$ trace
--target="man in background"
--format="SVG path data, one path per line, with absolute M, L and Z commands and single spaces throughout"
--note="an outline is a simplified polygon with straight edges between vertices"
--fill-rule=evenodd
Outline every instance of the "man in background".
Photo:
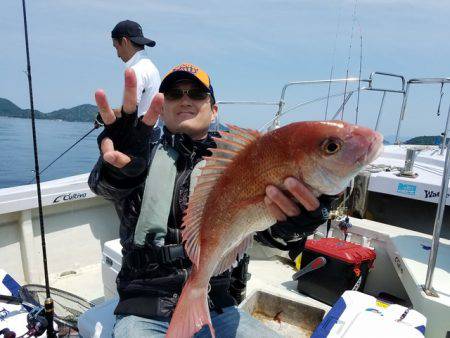
M 153 98 L 158 92 L 161 80 L 158 70 L 148 56 L 145 50 L 145 46 L 154 47 L 156 42 L 143 36 L 142 28 L 137 22 L 126 20 L 118 23 L 111 32 L 111 36 L 113 41 L 113 45 L 117 52 L 117 56 L 125 63 L 126 68 L 132 68 L 136 76 L 137 84 L 137 94 L 138 116 L 143 115 L 148 109 Z

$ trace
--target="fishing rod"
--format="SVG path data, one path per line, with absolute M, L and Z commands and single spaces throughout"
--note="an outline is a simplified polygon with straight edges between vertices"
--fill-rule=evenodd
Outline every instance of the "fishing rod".
M 348 55 L 346 73 L 346 77 L 344 78 L 348 79 L 349 70 L 351 57 L 352 43 L 353 39 L 354 29 L 356 19 L 357 1 L 359 0 L 355 0 L 354 5 L 352 22 L 351 33 L 350 38 Z M 344 100 L 342 105 L 341 120 L 345 119 L 344 118 L 344 113 L 346 102 L 346 95 L 344 94 Z M 344 92 L 345 94 L 346 92 L 348 83 L 346 79 L 345 83 Z
M 335 65 L 335 59 L 337 40 L 340 28 L 341 18 L 341 3 L 339 6 L 339 12 L 337 26 L 336 30 L 334 43 L 332 57 L 332 64 L 330 72 L 330 81 L 328 85 L 328 89 L 326 105 L 325 114 L 325 120 L 327 120 L 328 111 L 330 95 L 331 87 L 331 81 L 333 77 Z
M 54 307 L 53 300 L 51 299 L 48 274 L 47 259 L 45 236 L 41 192 L 40 182 L 39 163 L 37 148 L 37 143 L 35 121 L 35 115 L 33 97 L 32 83 L 31 68 L 29 48 L 28 33 L 26 11 L 25 0 L 22 0 L 24 27 L 27 64 L 27 72 L 26 72 L 28 80 L 29 93 L 31 116 L 33 143 L 34 153 L 35 171 L 37 191 L 39 216 L 41 240 L 43 260 L 46 296 L 45 305 L 45 316 L 48 322 L 47 331 L 47 336 L 52 338 L 56 336 L 53 326 L 53 321 Z
M 361 25 L 360 27 L 359 21 L 357 21 L 360 32 L 360 49 L 359 68 L 359 73 L 358 78 L 359 76 L 358 85 L 358 89 L 357 102 L 355 114 L 355 124 L 358 124 L 359 108 L 360 97 L 361 87 L 361 75 L 362 69 L 363 49 L 363 39 Z
M 103 123 L 98 121 L 98 119 L 94 121 L 94 127 L 89 131 L 85 134 L 67 149 L 63 152 L 48 165 L 39 173 L 42 174 L 59 159 L 63 156 L 73 148 L 80 142 L 85 138 L 90 135 L 93 131 L 97 129 L 101 126 L 103 125 Z M 32 182 L 36 179 L 34 178 L 27 183 L 29 184 L 34 183 Z

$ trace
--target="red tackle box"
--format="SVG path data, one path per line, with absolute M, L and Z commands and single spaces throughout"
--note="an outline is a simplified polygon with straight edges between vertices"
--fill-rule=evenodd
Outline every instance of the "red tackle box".
M 330 305 L 334 304 L 339 298 L 344 291 L 353 289 L 359 291 L 363 290 L 369 270 L 371 269 L 376 258 L 376 254 L 373 249 L 335 238 L 324 238 L 316 240 L 307 240 L 305 248 L 302 254 L 301 263 L 301 268 L 303 268 L 316 258 L 322 256 L 327 260 L 326 264 L 322 267 L 304 274 L 299 278 L 297 287 L 298 291 L 320 301 Z

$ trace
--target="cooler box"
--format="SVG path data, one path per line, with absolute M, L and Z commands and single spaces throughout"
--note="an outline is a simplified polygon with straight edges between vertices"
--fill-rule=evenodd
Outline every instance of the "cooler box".
M 107 300 L 118 296 L 117 292 L 116 283 L 116 278 L 121 268 L 122 262 L 122 247 L 120 243 L 120 239 L 112 240 L 111 241 L 105 242 L 102 255 L 102 275 L 104 290 L 105 300 Z
M 301 268 L 305 267 L 309 263 L 316 258 L 322 256 L 327 260 L 326 264 L 322 267 L 302 275 L 298 280 L 298 291 L 322 302 L 331 305 L 335 303 L 344 291 L 353 289 L 358 290 L 363 290 L 367 275 L 374 262 L 376 255 L 374 250 L 354 243 L 348 242 L 335 238 L 323 238 L 316 240 L 307 240 L 301 259 Z
M 116 279 L 122 265 L 122 247 L 120 243 L 120 239 L 116 239 L 104 243 L 102 255 L 102 262 L 101 266 L 105 300 L 104 302 L 83 313 L 78 320 L 78 328 L 81 337 L 106 338 L 111 338 L 116 318 L 114 311 L 119 301 L 116 284 Z
M 321 323 L 312 334 L 311 338 L 321 338 L 325 337 L 332 338 L 381 338 L 398 338 L 423 338 L 425 333 L 426 319 L 423 315 L 416 311 L 396 304 L 391 304 L 378 300 L 374 297 L 355 291 L 346 291 L 339 299 L 330 310 Z

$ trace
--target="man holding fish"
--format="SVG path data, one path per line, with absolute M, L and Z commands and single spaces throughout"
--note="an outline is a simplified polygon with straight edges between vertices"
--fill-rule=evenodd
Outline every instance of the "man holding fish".
M 277 242 L 274 237 L 301 244 L 284 246 L 298 253 L 305 234 L 310 233 L 325 220 L 327 208 L 333 198 L 316 198 L 322 194 L 334 195 L 342 191 L 353 176 L 378 154 L 381 142 L 380 135 L 367 129 L 338 122 L 309 122 L 292 124 L 266 134 L 233 126 L 219 135 L 208 131 L 219 110 L 209 76 L 194 64 L 183 64 L 173 68 L 165 77 L 146 114 L 138 119 L 136 111 L 136 78 L 133 70 L 126 70 L 123 106 L 120 113 L 115 113 L 109 106 L 104 92 L 100 90 L 94 95 L 106 128 L 98 137 L 101 155 L 89 178 L 89 185 L 95 193 L 113 201 L 121 221 L 120 234 L 123 251 L 123 263 L 117 281 L 120 300 L 115 312 L 117 319 L 114 331 L 115 337 L 207 337 L 216 335 L 220 337 L 274 337 L 278 336 L 249 315 L 237 309 L 233 289 L 232 269 L 244 255 L 256 231 L 260 241 L 269 245 Z M 159 116 L 164 123 L 164 134 L 158 142 L 150 144 L 151 134 Z M 245 285 L 245 281 L 239 280 L 240 285 Z

